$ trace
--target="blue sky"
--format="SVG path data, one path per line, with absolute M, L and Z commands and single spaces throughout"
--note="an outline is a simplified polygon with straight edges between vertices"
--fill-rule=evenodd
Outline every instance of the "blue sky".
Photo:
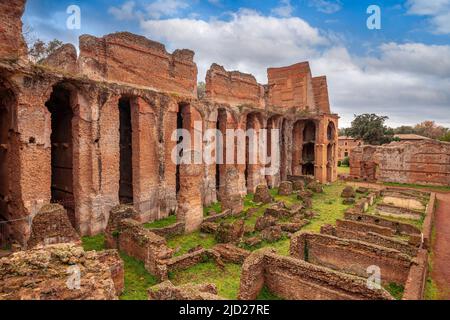
M 77 45 L 79 35 L 87 33 L 99 36 L 118 31 L 130 31 L 164 43 L 169 51 L 179 48 L 189 48 L 196 52 L 196 59 L 199 69 L 199 81 L 203 80 L 206 71 L 214 61 L 229 69 L 235 69 L 254 74 L 261 83 L 266 82 L 266 67 L 280 66 L 306 60 L 310 61 L 313 75 L 327 75 L 332 109 L 341 115 L 341 126 L 347 126 L 355 113 L 372 112 L 390 116 L 389 125 L 412 124 L 429 119 L 450 127 L 450 34 L 450 0 L 405 0 L 401 1 L 347 0 L 273 0 L 266 1 L 186 0 L 102 0 L 92 1 L 59 0 L 29 0 L 23 20 L 32 30 L 31 37 L 47 40 L 57 38 Z M 81 30 L 70 30 L 66 29 L 67 9 L 68 5 L 78 5 L 81 10 Z M 381 8 L 381 30 L 369 30 L 366 25 L 368 6 L 374 4 Z

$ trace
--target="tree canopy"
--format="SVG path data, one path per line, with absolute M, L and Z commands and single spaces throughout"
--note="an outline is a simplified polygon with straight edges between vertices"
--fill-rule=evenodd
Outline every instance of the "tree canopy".
M 387 143 L 393 141 L 394 131 L 393 129 L 389 128 L 385 125 L 385 121 L 389 119 L 387 116 L 381 116 L 374 114 L 363 114 L 361 115 L 355 116 L 351 126 L 347 131 L 349 135 L 356 139 L 361 139 L 367 144 L 375 145 L 379 145 Z

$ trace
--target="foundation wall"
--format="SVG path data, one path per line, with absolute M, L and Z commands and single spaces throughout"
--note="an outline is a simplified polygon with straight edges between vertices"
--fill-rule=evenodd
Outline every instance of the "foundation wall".
M 315 265 L 290 257 L 285 257 L 264 250 L 255 252 L 246 259 L 243 266 L 239 294 L 239 300 L 255 300 L 261 289 L 265 286 L 274 294 L 287 300 L 354 300 L 375 299 L 379 300 L 392 299 L 390 295 L 383 290 L 373 290 L 368 287 L 365 279 L 341 273 L 330 269 Z
M 353 240 L 345 240 L 331 236 L 308 233 L 304 233 L 295 236 L 291 242 L 291 255 L 311 263 L 347 273 L 356 275 L 367 278 L 371 274 L 368 274 L 368 267 L 375 265 L 380 268 L 382 282 L 388 284 L 392 282 L 404 285 L 407 279 L 411 265 L 411 257 L 403 254 L 396 250 L 381 247 L 367 243 Z

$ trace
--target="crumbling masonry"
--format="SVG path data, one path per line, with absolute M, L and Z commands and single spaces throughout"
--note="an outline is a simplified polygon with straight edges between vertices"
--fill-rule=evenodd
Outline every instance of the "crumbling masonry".
M 0 220 L 9 221 L 1 236 L 26 244 L 30 234 L 30 221 L 45 204 L 56 203 L 63 205 L 72 224 L 81 235 L 92 235 L 104 231 L 111 208 L 120 203 L 133 204 L 141 222 L 157 220 L 174 213 L 183 221 L 187 232 L 198 229 L 203 219 L 202 207 L 220 199 L 231 209 L 241 197 L 261 184 L 277 187 L 287 176 L 312 175 L 322 183 L 336 181 L 336 162 L 338 116 L 330 112 L 326 77 L 312 77 L 307 61 L 287 67 L 268 69 L 268 85 L 260 85 L 252 75 L 228 71 L 214 63 L 206 75 L 206 98 L 197 98 L 197 67 L 194 61 L 194 51 L 177 49 L 170 55 L 162 44 L 128 33 L 111 34 L 101 38 L 85 35 L 79 38 L 79 56 L 73 45 L 65 45 L 39 65 L 30 64 L 26 55 L 26 47 L 21 32 L 21 19 L 26 0 L 14 0 L 0 3 L 0 149 Z M 280 154 L 266 156 L 279 157 L 282 165 L 274 175 L 264 176 L 258 164 L 213 164 L 177 165 L 171 161 L 171 154 L 178 142 L 171 138 L 174 130 L 182 128 L 194 133 L 195 121 L 200 121 L 203 131 L 217 128 L 224 133 L 228 129 L 254 129 L 257 135 L 264 129 L 281 129 Z M 224 135 L 224 144 L 235 137 Z

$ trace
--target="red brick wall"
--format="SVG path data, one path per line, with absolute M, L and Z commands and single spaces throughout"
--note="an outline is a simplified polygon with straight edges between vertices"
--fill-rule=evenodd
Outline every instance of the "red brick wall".
M 233 106 L 240 105 L 251 105 L 258 108 L 264 108 L 264 87 L 258 83 L 253 75 L 243 73 L 236 71 L 227 72 L 223 67 L 216 64 L 213 64 L 207 73 L 206 80 L 206 96 L 216 102 L 229 104 Z
M 26 55 L 26 46 L 22 34 L 22 23 L 21 19 L 25 6 L 25 0 L 10 0 L 8 1 L 0 1 L 0 59 L 15 59 Z
M 296 107 L 304 109 L 308 106 L 311 110 L 315 107 L 311 73 L 308 62 L 302 62 L 291 66 L 279 68 L 269 68 L 268 71 L 269 97 L 269 104 L 274 106 L 287 108 Z
M 197 97 L 197 67 L 193 60 L 194 54 L 191 50 L 176 50 L 173 54 L 169 54 L 163 45 L 140 36 L 129 33 L 117 33 L 98 38 L 88 35 L 80 36 L 80 56 L 79 61 L 80 71 L 91 78 L 148 87 L 160 91 L 173 92 L 192 97 Z

